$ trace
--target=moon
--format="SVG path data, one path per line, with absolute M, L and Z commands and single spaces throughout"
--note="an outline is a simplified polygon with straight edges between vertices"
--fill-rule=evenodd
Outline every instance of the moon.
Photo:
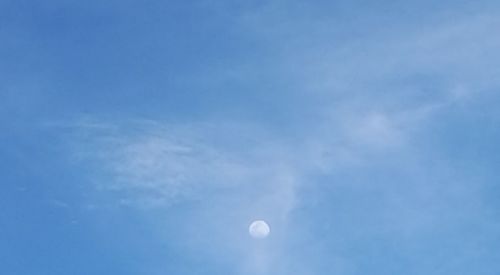
M 269 235 L 270 231 L 270 227 L 269 226 L 265 221 L 261 220 L 257 220 L 253 222 L 252 222 L 250 226 L 249 227 L 249 235 L 256 239 L 261 239 L 265 238 Z

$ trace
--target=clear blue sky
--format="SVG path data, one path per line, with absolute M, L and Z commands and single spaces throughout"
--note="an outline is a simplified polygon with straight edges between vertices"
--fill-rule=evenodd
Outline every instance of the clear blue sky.
M 198 0 L 194 1 L 0 0 L 0 275 L 133 275 L 220 275 L 379 275 L 396 274 L 419 275 L 499 275 L 500 269 L 500 3 L 496 1 L 259 1 Z M 256 241 L 248 236 L 248 226 L 254 219 L 265 219 L 271 226 L 270 237 Z

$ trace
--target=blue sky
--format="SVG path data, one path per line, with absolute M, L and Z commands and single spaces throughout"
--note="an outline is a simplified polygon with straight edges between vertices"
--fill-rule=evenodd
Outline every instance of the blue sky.
M 0 1 L 0 273 L 8 275 L 105 274 L 177 274 L 296 275 L 434 274 L 495 275 L 500 273 L 500 93 L 500 4 L 496 1 L 308 1 L 128 1 Z M 261 241 L 248 237 L 248 225 L 255 219 L 264 219 L 271 225 L 271 235 Z

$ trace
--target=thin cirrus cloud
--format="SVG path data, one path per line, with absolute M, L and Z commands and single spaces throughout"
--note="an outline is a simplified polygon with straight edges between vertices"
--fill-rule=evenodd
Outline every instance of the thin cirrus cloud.
M 297 267 L 297 259 L 320 252 L 335 254 L 336 271 L 351 274 L 356 255 L 350 257 L 332 248 L 327 237 L 323 243 L 313 236 L 300 236 L 298 241 L 287 235 L 286 227 L 295 226 L 288 234 L 307 231 L 307 225 L 293 222 L 298 218 L 315 218 L 300 213 L 304 207 L 311 207 L 318 199 L 313 195 L 330 192 L 332 188 L 346 188 L 354 198 L 363 197 L 365 202 L 344 201 L 342 197 L 327 202 L 340 209 L 349 204 L 348 215 L 334 214 L 336 225 L 326 214 L 321 224 L 331 232 L 342 234 L 354 245 L 368 236 L 375 238 L 394 238 L 411 246 L 439 228 L 461 227 L 476 220 L 462 218 L 455 209 L 470 213 L 484 213 L 479 188 L 471 186 L 466 177 L 447 162 L 446 155 L 430 141 L 432 123 L 448 112 L 463 108 L 498 84 L 490 75 L 497 70 L 488 56 L 499 43 L 498 37 L 490 35 L 498 25 L 498 20 L 491 15 L 464 17 L 456 24 L 450 22 L 381 38 L 376 36 L 366 38 L 364 42 L 345 43 L 340 46 L 301 48 L 292 43 L 277 60 L 276 70 L 300 83 L 300 95 L 320 98 L 323 102 L 312 121 L 290 121 L 298 130 L 297 138 L 283 138 L 279 133 L 228 119 L 223 121 L 174 123 L 157 120 L 99 121 L 98 117 L 75 125 L 74 155 L 93 169 L 92 178 L 96 192 L 110 195 L 107 203 L 148 209 L 153 208 L 168 209 L 189 202 L 197 203 L 199 208 L 188 217 L 183 217 L 187 246 L 212 258 L 242 256 L 237 261 L 240 274 L 284 274 L 298 268 L 298 274 L 316 274 L 314 270 L 325 263 L 305 260 Z M 237 232 L 246 232 L 247 222 L 257 218 L 265 218 L 272 226 L 271 246 L 250 248 L 245 237 Z M 314 245 L 290 253 L 290 243 L 304 243 L 311 240 Z M 220 245 L 220 252 L 210 254 L 214 244 Z M 365 227 L 358 227 L 354 219 L 362 220 Z M 304 71 L 286 65 L 292 61 Z M 189 224 L 203 226 L 204 232 Z M 482 67 L 492 69 L 483 74 Z M 307 39 L 309 34 L 302 33 L 302 38 Z M 471 205 L 460 204 L 467 199 Z M 288 101 L 285 92 L 281 100 Z
M 197 200 L 219 190 L 234 192 L 241 189 L 259 189 L 272 193 L 276 191 L 286 193 L 292 184 L 286 178 L 293 177 L 289 171 L 294 164 L 281 150 L 265 141 L 245 141 L 245 150 L 235 149 L 239 145 L 231 144 L 231 132 L 238 131 L 242 127 L 216 127 L 205 124 L 179 125 L 154 121 L 135 121 L 131 122 L 113 123 L 79 122 L 75 128 L 74 156 L 83 163 L 87 163 L 95 170 L 94 179 L 96 189 L 118 195 L 118 203 L 130 204 L 140 207 L 166 207 L 184 200 Z M 253 132 L 249 139 L 255 140 L 257 133 Z M 291 204 L 293 195 L 289 198 L 285 205 Z
M 310 135 L 298 140 L 284 140 L 270 137 L 261 131 L 244 129 L 243 125 L 236 126 L 204 124 L 179 125 L 154 121 L 100 122 L 89 120 L 75 124 L 73 150 L 79 162 L 91 168 L 93 172 L 89 174 L 94 185 L 94 193 L 105 197 L 104 204 L 143 209 L 167 209 L 190 203 L 200 206 L 196 211 L 174 221 L 182 230 L 183 245 L 191 249 L 205 253 L 207 257 L 223 257 L 239 262 L 239 274 L 252 274 L 287 273 L 301 253 L 290 253 L 290 227 L 300 231 L 302 226 L 297 224 L 295 211 L 315 198 L 303 191 L 318 183 L 315 176 L 322 175 L 333 177 L 339 173 L 357 171 L 374 161 L 384 163 L 382 159 L 390 151 L 395 151 L 398 156 L 404 159 L 411 158 L 411 128 L 422 127 L 421 110 L 405 114 L 342 112 L 341 119 L 331 118 L 309 129 Z M 248 222 L 257 218 L 269 221 L 274 231 L 267 245 L 260 247 L 251 247 L 245 234 Z M 431 218 L 425 217 L 417 220 L 396 219 L 390 229 L 402 228 L 409 233 L 425 226 Z M 349 264 L 341 256 L 335 259 L 337 270 L 349 269 Z M 300 268 L 306 275 L 310 268 L 314 269 L 314 263 L 307 261 Z M 219 248 L 216 255 L 211 255 L 211 249 L 216 243 Z M 316 244 L 316 251 L 328 251 L 326 247 Z M 155 222 L 153 227 L 164 228 L 161 222 Z M 160 232 L 160 238 L 172 239 L 172 235 L 163 236 Z M 432 116 L 432 111 L 426 111 L 424 117 Z M 401 196 L 395 191 L 394 199 Z M 337 182 L 340 187 L 347 183 Z M 404 208 L 400 211 L 415 211 Z

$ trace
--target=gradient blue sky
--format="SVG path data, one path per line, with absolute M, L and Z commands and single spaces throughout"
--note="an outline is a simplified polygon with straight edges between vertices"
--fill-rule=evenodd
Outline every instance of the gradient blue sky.
M 496 1 L 224 1 L 148 1 L 0 0 L 0 275 L 130 274 L 161 275 L 224 274 L 247 275 L 385 275 L 389 274 L 500 275 L 500 3 Z M 273 231 L 266 240 L 253 240 L 248 236 L 247 227 L 253 219 L 266 219 Z

